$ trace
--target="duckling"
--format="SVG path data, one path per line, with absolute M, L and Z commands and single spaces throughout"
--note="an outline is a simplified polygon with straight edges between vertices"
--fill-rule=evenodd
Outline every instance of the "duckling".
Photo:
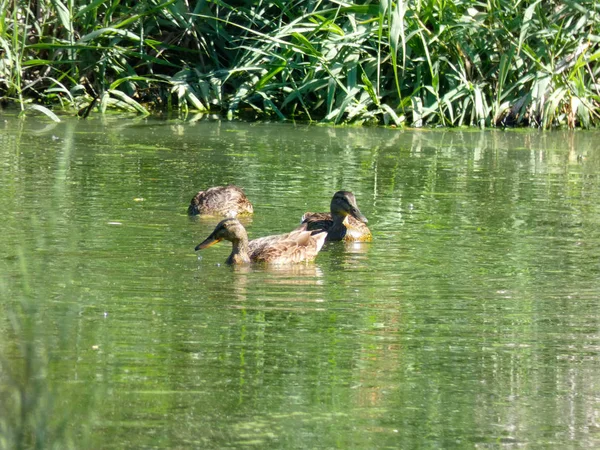
M 284 264 L 301 262 L 313 260 L 321 249 L 325 241 L 327 233 L 320 231 L 313 231 L 295 230 L 289 233 L 264 237 L 248 241 L 247 233 L 243 225 L 236 218 L 228 218 L 221 221 L 210 235 L 201 243 L 196 246 L 195 250 L 205 249 L 223 240 L 232 241 L 232 251 L 226 261 L 230 265 L 254 262 L 260 262 L 272 264 Z
M 231 217 L 235 217 L 239 215 L 248 215 L 253 213 L 253 206 L 246 196 L 242 189 L 234 185 L 222 186 L 212 187 L 206 190 L 198 192 L 191 201 L 188 210 L 188 215 L 213 215 Z

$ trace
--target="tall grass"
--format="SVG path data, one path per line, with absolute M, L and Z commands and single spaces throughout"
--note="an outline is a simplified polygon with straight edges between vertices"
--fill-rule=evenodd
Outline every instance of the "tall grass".
M 591 127 L 600 122 L 600 3 L 596 0 L 569 1 L 441 0 L 383 1 L 378 2 L 310 1 L 281 2 L 152 0 L 145 2 L 84 0 L 80 2 L 55 0 L 21 1 L 2 0 L 0 22 L 0 95 L 23 106 L 27 98 L 80 110 L 97 97 L 102 111 L 114 107 L 146 114 L 149 108 L 173 108 L 220 111 L 232 116 L 406 125 L 485 126 L 509 125 Z

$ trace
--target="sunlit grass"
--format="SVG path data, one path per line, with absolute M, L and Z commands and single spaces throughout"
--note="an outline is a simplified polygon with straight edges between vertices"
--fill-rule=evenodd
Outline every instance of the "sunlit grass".
M 600 4 L 596 1 L 568 2 L 514 2 L 506 0 L 442 2 L 438 0 L 357 4 L 350 2 L 185 2 L 151 0 L 133 5 L 102 1 L 67 2 L 44 0 L 34 12 L 29 3 L 0 0 L 3 12 L 0 16 L 0 95 L 23 106 L 30 100 L 79 111 L 97 97 L 99 109 L 118 108 L 146 115 L 151 108 L 222 112 L 231 117 L 269 118 L 418 126 L 432 125 L 484 127 L 510 125 L 588 127 L 598 125 L 600 117 Z

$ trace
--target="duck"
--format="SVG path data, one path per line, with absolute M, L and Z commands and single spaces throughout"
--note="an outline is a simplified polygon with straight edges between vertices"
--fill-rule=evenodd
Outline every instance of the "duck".
M 229 240 L 232 244 L 232 251 L 226 261 L 227 265 L 235 265 L 252 263 L 285 264 L 311 261 L 315 258 L 325 243 L 327 233 L 320 230 L 313 231 L 297 230 L 284 234 L 268 236 L 249 241 L 246 229 L 236 218 L 226 218 L 217 224 L 213 232 L 202 242 L 195 247 L 195 251 L 207 248 L 223 240 Z
M 246 196 L 243 190 L 237 186 L 233 185 L 217 186 L 198 192 L 192 199 L 188 208 L 188 215 L 207 215 L 233 217 L 253 214 L 253 206 Z
M 357 205 L 355 197 L 353 193 L 348 191 L 340 190 L 333 195 L 330 206 L 330 213 L 322 213 L 306 212 L 302 218 L 301 225 L 296 229 L 310 231 L 319 230 L 323 230 L 327 231 L 327 241 L 371 241 L 372 235 L 366 224 L 368 220 L 360 211 Z

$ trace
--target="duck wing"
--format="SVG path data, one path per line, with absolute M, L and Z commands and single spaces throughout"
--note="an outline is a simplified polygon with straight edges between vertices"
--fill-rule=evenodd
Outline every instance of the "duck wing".
M 295 230 L 290 233 L 256 239 L 249 242 L 249 250 L 250 258 L 254 261 L 259 261 L 277 264 L 293 263 L 305 261 L 309 261 L 315 258 L 325 242 L 326 237 L 326 233 L 300 230 Z
M 320 213 L 308 212 L 303 215 L 301 220 L 301 224 L 296 230 L 321 230 L 328 231 L 333 225 L 333 221 L 330 213 Z

